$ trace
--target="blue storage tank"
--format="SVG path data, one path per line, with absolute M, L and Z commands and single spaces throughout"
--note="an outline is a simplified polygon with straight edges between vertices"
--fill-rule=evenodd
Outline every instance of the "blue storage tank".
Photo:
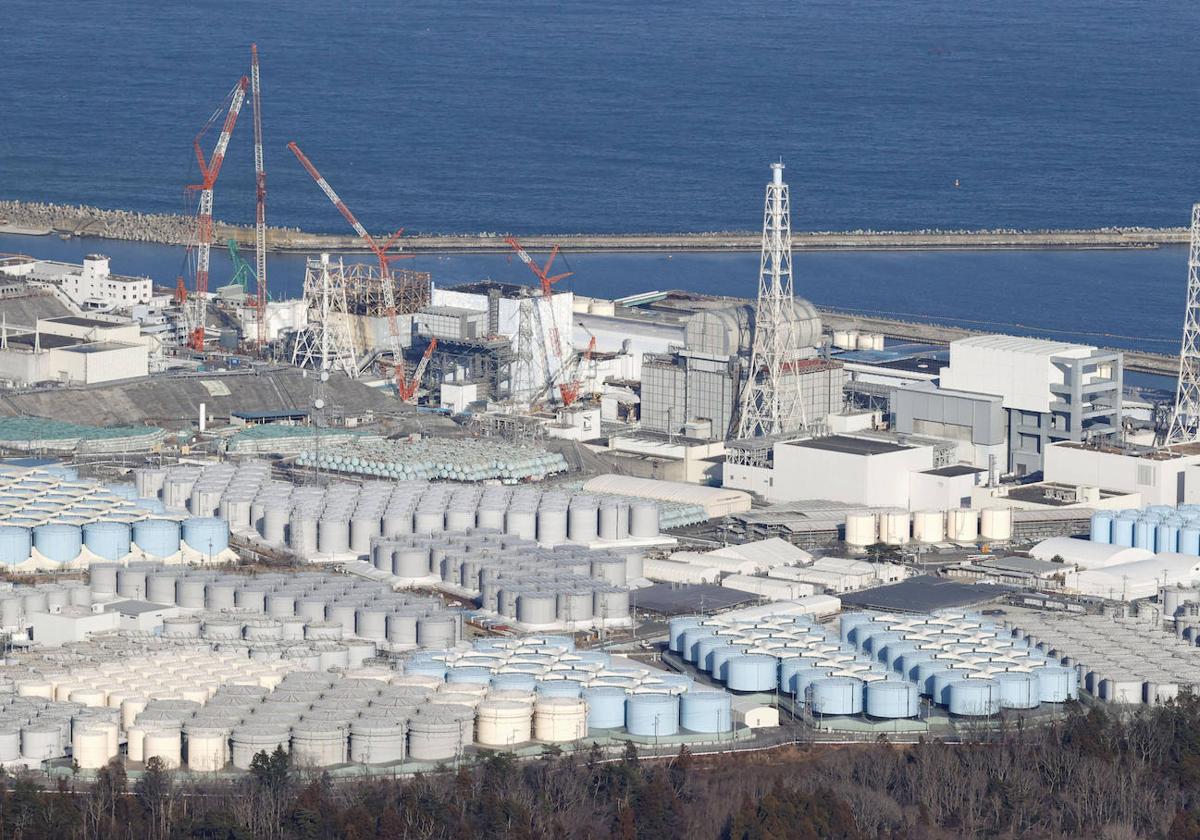
M 132 541 L 145 553 L 154 557 L 166 557 L 177 553 L 180 548 L 180 526 L 177 521 L 166 519 L 148 519 L 132 524 Z
M 1200 528 L 1193 525 L 1186 525 L 1179 530 L 1178 539 L 1178 553 L 1194 556 L 1200 556 Z
M 1038 681 L 1040 702 L 1061 703 L 1078 697 L 1078 674 L 1074 669 L 1056 665 L 1048 665 L 1034 671 Z
M 732 731 L 732 697 L 724 691 L 702 691 L 688 691 L 681 695 L 679 708 L 680 724 L 684 729 L 699 733 L 716 733 Z
M 704 619 L 699 616 L 681 616 L 668 620 L 669 649 L 673 652 L 680 653 L 681 649 L 680 645 L 683 633 L 689 629 L 700 626 Z
M 1001 708 L 1014 709 L 1029 709 L 1036 708 L 1040 703 L 1040 691 L 1038 678 L 1036 674 L 1021 672 L 1004 672 L 993 675 L 993 678 L 999 686 L 999 701 Z
M 3 524 L 0 528 L 0 565 L 14 565 L 22 563 L 31 558 L 32 536 L 30 529 L 23 527 Z
M 182 541 L 195 550 L 207 555 L 211 554 L 215 555 L 227 549 L 229 542 L 229 527 L 227 521 L 212 517 L 194 517 L 183 520 L 181 531 Z
M 447 668 L 443 662 L 432 660 L 427 661 L 411 661 L 405 664 L 404 669 L 404 674 L 411 675 L 432 676 L 438 679 L 445 680 Z
M 1112 524 L 1112 544 L 1127 547 L 1132 547 L 1134 543 L 1134 529 L 1135 519 L 1122 514 L 1115 519 Z
M 154 498 L 139 498 L 133 501 L 137 507 L 151 514 L 163 514 L 166 510 L 164 503 L 158 499 Z
M 730 642 L 728 637 L 711 636 L 699 640 L 696 646 L 697 653 L 696 662 L 696 667 L 703 671 L 711 673 L 713 668 L 712 661 L 713 652 L 718 648 L 724 646 L 728 646 Z
M 1112 543 L 1112 531 L 1113 517 L 1111 513 L 1105 512 L 1096 512 L 1091 518 L 1090 538 L 1092 542 L 1106 544 Z
M 1155 552 L 1160 553 L 1176 553 L 1178 548 L 1178 535 L 1181 521 L 1177 519 L 1169 519 L 1159 524 L 1156 529 L 1155 542 Z
M 35 527 L 33 531 L 33 547 L 49 560 L 61 563 L 73 561 L 79 556 L 82 546 L 82 531 L 78 526 L 62 524 L 48 524 Z
M 862 624 L 868 623 L 874 619 L 875 615 L 871 613 L 863 612 L 852 612 L 842 614 L 839 619 L 839 625 L 840 639 L 844 642 L 849 640 L 849 633 L 852 628 Z
M 607 667 L 611 662 L 611 655 L 603 651 L 595 650 L 585 650 L 581 651 L 577 651 L 572 654 L 579 662 L 600 664 Z
M 933 655 L 931 651 L 915 650 L 901 656 L 898 662 L 892 668 L 906 680 L 918 681 L 918 665 L 933 660 Z
M 989 716 L 998 713 L 1000 709 L 1000 685 L 993 679 L 960 679 L 949 684 L 947 692 L 948 696 L 947 706 L 952 714 L 963 716 Z
M 859 713 L 863 710 L 864 687 L 863 681 L 852 677 L 828 677 L 813 681 L 808 692 L 808 705 L 812 713 L 826 715 L 850 715 Z
M 1156 514 L 1161 518 L 1174 515 L 1176 512 L 1176 507 L 1169 505 L 1151 505 L 1146 507 L 1144 512 L 1147 514 Z
M 916 651 L 918 648 L 916 642 L 906 641 L 891 642 L 879 652 L 878 658 L 879 662 L 886 664 L 889 669 L 895 669 L 902 656 L 908 653 Z
M 543 696 L 566 697 L 580 697 L 584 684 L 575 680 L 563 679 L 561 680 L 547 680 L 539 681 L 536 686 L 536 693 Z
M 1134 524 L 1134 546 L 1146 550 L 1153 551 L 1155 543 L 1155 534 L 1157 523 L 1147 518 L 1140 518 Z
M 131 549 L 131 533 L 129 523 L 100 521 L 84 525 L 82 531 L 84 545 L 93 553 L 105 560 L 112 561 L 120 560 L 128 555 Z
M 114 483 L 105 485 L 105 489 L 113 495 L 120 499 L 133 500 L 137 498 L 137 491 L 135 486 L 131 484 Z
M 445 679 L 448 684 L 456 683 L 482 685 L 490 685 L 493 674 L 489 668 L 481 666 L 452 666 L 447 669 Z
M 629 696 L 626 700 L 626 729 L 630 734 L 642 736 L 672 736 L 678 733 L 679 723 L 679 699 L 676 695 L 644 693 Z
M 871 654 L 872 658 L 878 660 L 880 652 L 888 645 L 897 642 L 901 641 L 905 638 L 902 633 L 895 631 L 886 631 L 873 633 L 863 639 L 862 652 Z
M 830 667 L 816 667 L 797 671 L 791 674 L 789 684 L 785 687 L 781 685 L 781 691 L 802 702 L 806 699 L 808 687 L 817 680 L 832 676 L 834 669 Z
M 582 696 L 587 704 L 587 725 L 589 729 L 615 729 L 624 727 L 627 693 L 623 688 L 609 686 L 597 686 L 582 690 Z
M 818 667 L 818 661 L 811 657 L 797 657 L 781 660 L 779 668 L 779 688 L 782 693 L 792 694 L 792 684 L 794 675 L 800 671 L 812 669 Z
M 867 683 L 865 689 L 864 706 L 866 714 L 872 717 L 891 719 L 916 717 L 919 710 L 919 698 L 916 686 L 912 683 L 888 679 Z
M 575 649 L 575 643 L 573 639 L 567 636 L 555 635 L 544 635 L 537 638 L 536 640 L 532 639 L 526 640 L 528 644 L 532 644 L 540 648 L 556 649 L 572 653 Z
M 872 620 L 855 625 L 851 627 L 843 641 L 853 646 L 856 651 L 861 651 L 866 637 L 876 632 L 883 632 L 887 630 L 886 625 L 880 622 Z
M 933 673 L 927 681 L 928 689 L 927 693 L 932 702 L 947 706 L 949 702 L 949 687 L 951 683 L 962 680 L 966 677 L 966 672 L 960 669 L 944 668 Z
M 727 688 L 738 691 L 772 691 L 778 686 L 778 672 L 779 662 L 775 657 L 764 654 L 743 654 L 729 659 L 725 664 Z
M 698 654 L 697 645 L 701 639 L 713 636 L 716 632 L 716 627 L 692 627 L 683 632 L 680 643 L 680 654 L 688 663 L 696 663 Z
M 517 673 L 502 673 L 491 676 L 491 687 L 496 690 L 510 690 L 532 692 L 536 689 L 536 679 L 533 674 Z
M 730 659 L 747 653 L 751 648 L 746 645 L 735 644 L 717 648 L 711 653 L 711 674 L 713 678 L 722 681 L 727 681 L 727 664 Z
M 672 689 L 689 690 L 693 686 L 695 682 L 693 678 L 685 674 L 668 673 L 665 672 L 661 673 L 654 673 L 650 678 L 655 684 L 662 687 L 662 690 L 668 690 Z

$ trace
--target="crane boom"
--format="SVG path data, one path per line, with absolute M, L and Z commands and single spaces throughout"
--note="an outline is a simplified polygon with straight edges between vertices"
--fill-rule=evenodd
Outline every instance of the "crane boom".
M 260 347 L 267 341 L 266 317 L 267 289 L 265 204 L 266 196 L 266 179 L 263 149 L 260 72 L 257 45 L 251 44 L 251 91 L 253 108 L 254 154 L 256 185 L 256 217 L 255 240 L 256 288 L 258 325 L 257 342 Z
M 243 76 L 233 90 L 228 111 L 212 156 L 206 164 L 200 146 L 201 134 L 195 138 L 194 145 L 200 164 L 202 183 L 188 186 L 189 190 L 200 192 L 197 220 L 197 259 L 195 295 L 188 319 L 191 346 L 198 350 L 203 348 L 204 334 L 204 318 L 208 283 L 211 243 L 213 234 L 212 208 L 213 204 L 213 190 L 221 169 L 228 145 L 245 97 L 248 84 L 247 78 Z
M 410 403 L 415 396 L 422 380 L 430 359 L 437 346 L 437 339 L 433 336 L 411 378 L 405 381 L 401 372 L 401 384 L 398 389 L 402 400 Z
M 390 267 L 392 261 L 408 257 L 402 254 L 388 255 L 387 250 L 397 242 L 403 232 L 403 228 L 399 229 L 381 245 L 370 235 L 295 142 L 289 142 L 288 147 L 323 192 L 378 259 L 380 268 L 380 281 L 382 289 L 391 345 L 394 375 L 398 396 L 405 400 L 404 391 L 408 387 L 404 377 L 403 349 L 401 345 L 395 300 L 395 289 Z
M 559 246 L 554 246 L 544 265 L 539 265 L 527 252 L 515 237 L 509 235 L 505 240 L 514 250 L 520 259 L 539 280 L 543 298 L 546 302 L 551 318 L 551 343 L 553 352 L 558 365 L 559 382 L 558 387 L 564 405 L 571 405 L 578 396 L 578 387 L 572 388 L 572 384 L 566 377 L 565 363 L 563 358 L 561 337 L 553 304 L 553 285 L 572 275 L 572 271 L 550 276 L 552 265 L 559 252 Z M 547 378 L 552 384 L 553 378 L 547 369 Z

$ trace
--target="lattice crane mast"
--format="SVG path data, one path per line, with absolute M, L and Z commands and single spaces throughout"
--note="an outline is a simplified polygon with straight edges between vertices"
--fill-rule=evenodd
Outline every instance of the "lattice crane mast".
M 190 306 L 185 306 L 185 319 L 189 333 L 189 344 L 193 349 L 202 350 L 204 342 L 210 255 L 213 232 L 212 208 L 214 187 L 219 175 L 230 138 L 246 95 L 248 80 L 244 75 L 230 94 L 228 110 L 211 158 L 206 161 L 200 142 L 207 129 L 215 119 L 215 115 L 194 139 L 194 151 L 200 168 L 201 183 L 187 186 L 188 191 L 198 191 L 200 195 L 197 217 L 197 257 L 195 294 Z
M 397 242 L 405 229 L 401 228 L 380 244 L 369 234 L 316 168 L 293 140 L 287 146 L 309 174 L 379 261 L 381 283 L 390 336 L 395 380 L 398 394 L 403 400 L 403 390 L 408 388 L 404 373 L 403 351 L 401 346 L 395 301 L 395 291 L 390 265 L 392 261 L 407 258 L 411 255 L 386 253 Z
M 401 369 L 400 378 L 398 382 L 398 390 L 401 400 L 405 402 L 412 402 L 416 395 L 430 359 L 437 347 L 437 338 L 433 337 L 423 354 L 421 359 L 411 378 L 406 380 Z
M 554 356 L 557 362 L 560 381 L 558 387 L 564 405 L 570 405 L 578 398 L 578 384 L 573 387 L 571 382 L 566 379 L 560 334 L 553 304 L 553 285 L 572 275 L 572 271 L 550 276 L 550 270 L 559 251 L 558 245 L 554 246 L 544 265 L 539 265 L 527 252 L 515 237 L 509 236 L 505 240 L 514 250 L 520 259 L 540 281 L 542 297 L 546 302 L 551 318 L 551 343 Z M 546 370 L 547 381 L 553 382 L 552 374 Z
M 256 184 L 256 214 L 255 245 L 257 316 L 258 320 L 257 342 L 260 348 L 267 340 L 267 306 L 268 296 L 266 254 L 266 222 L 265 218 L 266 178 L 264 166 L 260 74 L 257 45 L 251 43 L 251 68 L 250 85 L 253 109 L 254 153 Z

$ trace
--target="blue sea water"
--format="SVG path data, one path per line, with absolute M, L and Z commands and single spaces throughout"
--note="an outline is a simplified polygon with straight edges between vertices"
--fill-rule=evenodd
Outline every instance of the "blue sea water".
M 797 229 L 1154 226 L 1185 224 L 1200 170 L 1200 110 L 1192 93 L 1200 62 L 1194 43 L 1200 8 L 1193 0 L 1017 0 L 987 4 L 942 0 L 809 0 L 805 2 L 592 0 L 586 3 L 417 0 L 275 0 L 263 4 L 224 0 L 6 0 L 0 7 L 0 197 L 86 203 L 148 211 L 180 211 L 184 186 L 196 177 L 190 140 L 247 67 L 249 41 L 261 45 L 271 222 L 341 232 L 344 223 L 285 149 L 297 140 L 369 228 L 448 232 L 696 231 L 757 228 L 767 162 L 783 157 L 793 189 L 794 224 Z M 217 217 L 243 222 L 254 218 L 249 110 L 237 128 L 217 191 Z M 938 289 L 939 296 L 977 294 L 969 283 Z

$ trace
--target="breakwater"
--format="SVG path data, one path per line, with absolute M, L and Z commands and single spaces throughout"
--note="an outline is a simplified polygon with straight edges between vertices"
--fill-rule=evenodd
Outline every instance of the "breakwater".
M 1183 228 L 1106 228 L 1091 230 L 878 231 L 794 232 L 793 243 L 796 250 L 876 250 L 1079 249 L 1143 248 L 1188 242 L 1188 231 Z M 194 241 L 195 220 L 185 215 L 151 214 L 78 205 L 0 201 L 0 223 L 27 230 L 51 230 L 64 236 L 80 236 L 184 246 Z M 762 234 L 750 232 L 710 232 L 650 234 L 570 234 L 522 236 L 522 242 L 529 249 L 545 249 L 555 245 L 578 252 L 758 251 Z M 500 233 L 421 235 L 404 236 L 404 250 L 415 253 L 496 253 L 510 250 Z M 361 252 L 365 249 L 355 235 L 312 233 L 293 228 L 268 228 L 267 247 L 278 252 L 299 251 Z M 216 222 L 213 235 L 218 245 L 231 237 L 241 245 L 254 245 L 253 227 Z

